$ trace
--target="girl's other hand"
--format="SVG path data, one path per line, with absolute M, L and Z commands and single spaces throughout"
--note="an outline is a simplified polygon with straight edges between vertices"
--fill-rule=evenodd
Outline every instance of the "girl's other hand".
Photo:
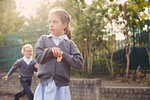
M 53 49 L 52 47 L 52 52 L 54 57 L 62 57 L 62 52 L 60 48 L 54 47 Z
M 35 64 L 34 67 L 37 68 L 38 68 L 38 64 Z
M 4 80 L 8 80 L 8 76 L 5 76 L 1 78 Z

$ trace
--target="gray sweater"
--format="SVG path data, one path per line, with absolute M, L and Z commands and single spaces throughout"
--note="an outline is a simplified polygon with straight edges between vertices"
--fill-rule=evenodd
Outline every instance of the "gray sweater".
M 20 69 L 19 74 L 19 76 L 24 77 L 26 77 L 31 78 L 33 75 L 34 71 L 38 71 L 37 70 L 34 66 L 36 63 L 37 62 L 33 59 L 28 66 L 25 61 L 24 62 L 23 58 L 21 58 L 17 60 L 13 65 L 7 75 L 9 77 L 12 73 L 16 71 L 17 67 L 18 68 Z
M 40 38 L 37 42 L 35 46 L 35 58 L 36 60 L 39 64 L 37 75 L 37 77 L 39 77 L 42 84 L 47 84 L 51 77 L 52 78 L 53 78 L 56 84 L 56 86 L 65 86 L 69 85 L 70 79 L 70 74 L 71 66 L 77 69 L 81 69 L 83 65 L 83 60 L 81 55 L 77 47 L 73 41 L 71 40 L 67 40 L 65 39 L 60 42 L 58 46 L 56 46 L 54 42 L 51 37 L 46 36 L 48 35 L 44 35 L 40 37 Z M 63 52 L 62 58 L 61 62 L 57 62 L 56 60 L 57 58 L 53 56 L 51 48 L 52 49 L 54 47 L 56 47 L 60 48 Z

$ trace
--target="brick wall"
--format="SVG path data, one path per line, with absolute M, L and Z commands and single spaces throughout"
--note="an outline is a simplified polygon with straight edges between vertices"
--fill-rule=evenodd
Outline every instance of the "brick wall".
M 150 88 L 148 87 L 121 87 L 105 86 L 101 86 L 101 80 L 99 79 L 84 79 L 72 78 L 70 84 L 70 88 L 72 100 L 150 100 Z M 14 94 L 22 90 L 22 88 L 19 81 L 17 73 L 15 73 L 10 77 L 9 81 L 5 81 L 0 78 L 0 94 L 4 94 L 5 93 L 10 94 Z M 32 85 L 32 91 L 34 92 L 36 88 L 39 83 L 39 79 L 38 78 L 34 76 L 33 78 Z M 1 73 L 0 76 L 1 77 L 7 74 L 5 73 Z
M 107 86 L 103 86 L 105 87 L 101 87 L 99 91 L 100 96 L 99 94 L 100 99 L 98 100 L 150 100 L 150 88 L 148 87 L 119 87 Z
M 99 100 L 98 96 L 99 97 L 98 89 L 99 91 L 101 84 L 101 80 L 99 79 L 71 79 L 70 88 L 72 100 Z

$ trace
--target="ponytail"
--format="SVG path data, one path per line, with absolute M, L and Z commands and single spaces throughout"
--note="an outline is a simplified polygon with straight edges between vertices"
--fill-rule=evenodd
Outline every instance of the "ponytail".
M 65 31 L 65 33 L 70 40 L 71 40 L 71 32 L 69 26 L 67 26 L 64 31 Z

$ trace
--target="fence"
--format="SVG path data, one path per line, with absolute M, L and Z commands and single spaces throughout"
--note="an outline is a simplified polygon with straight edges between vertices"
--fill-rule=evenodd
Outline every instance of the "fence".
M 102 51 L 102 47 L 96 44 L 98 44 L 99 40 L 93 40 L 96 41 L 94 46 L 93 47 L 93 64 L 92 68 L 93 74 L 103 74 L 108 73 L 107 64 L 106 65 L 106 60 L 108 61 L 109 65 L 111 65 L 111 54 L 110 54 L 113 49 L 112 67 L 113 66 L 115 72 L 125 71 L 127 63 L 126 54 L 126 49 L 125 51 L 126 43 L 125 39 L 121 40 L 114 40 L 114 43 L 112 43 L 112 39 L 107 39 L 105 42 L 106 47 L 105 56 L 108 58 L 104 59 L 104 52 Z M 130 33 L 132 34 L 129 34 L 130 40 L 131 53 L 130 54 L 130 66 L 129 64 L 130 69 L 136 71 L 139 66 L 140 66 L 140 70 L 145 71 L 150 71 L 150 34 L 149 30 L 140 30 L 133 28 Z M 109 35 L 108 38 L 110 37 Z M 129 47 L 128 50 L 129 52 Z
M 32 27 L 21 27 L 19 32 L 16 34 L 15 35 L 13 34 L 8 35 L 6 39 L 8 43 L 7 44 L 9 45 L 1 47 L 0 48 L 0 53 L 1 51 L 0 59 L 0 63 L 1 67 L 0 68 L 1 70 L 5 69 L 6 70 L 10 69 L 12 65 L 14 62 L 15 61 L 22 56 L 21 53 L 21 49 L 24 44 L 29 43 L 34 47 L 35 44 L 38 38 L 43 34 L 49 34 L 48 30 L 48 26 L 45 24 L 41 25 L 39 25 Z M 130 44 L 131 42 L 132 49 L 131 47 L 130 64 L 130 69 L 132 69 L 136 70 L 139 65 L 141 66 L 141 69 L 145 70 L 150 69 L 149 61 L 148 61 L 150 58 L 149 54 L 148 56 L 150 49 L 149 43 L 150 45 L 149 36 L 149 30 L 145 31 L 141 31 L 134 29 L 133 29 L 131 33 L 132 33 L 130 37 L 131 39 Z M 105 52 L 107 59 L 110 65 L 110 55 L 108 51 L 109 50 L 111 51 L 111 47 L 113 46 L 114 51 L 113 52 L 113 66 L 115 71 L 119 71 L 124 69 L 126 67 L 125 46 L 126 45 L 125 40 L 115 40 L 114 44 L 113 45 L 110 45 L 112 41 L 110 40 L 106 40 L 105 43 L 106 44 L 108 48 Z M 101 47 L 97 45 L 98 43 L 98 41 L 93 40 L 95 41 L 92 48 L 92 58 L 93 56 L 92 63 L 93 61 L 92 72 L 94 74 L 107 74 L 108 72 L 107 66 L 106 63 L 106 59 L 104 59 L 104 54 Z M 22 31 L 22 30 L 26 30 L 27 31 Z
M 131 59 L 135 59 L 131 62 L 131 67 L 132 65 L 134 69 L 138 67 L 138 65 L 140 65 L 140 69 L 142 70 L 146 70 L 149 71 L 150 67 L 150 54 L 149 56 L 150 52 L 150 31 L 148 30 L 138 30 L 133 28 L 133 49 L 131 53 Z
M 0 65 L 1 65 L 0 69 L 3 70 L 9 70 L 14 62 L 19 58 L 23 56 L 21 53 L 22 46 L 27 43 L 31 44 L 34 47 L 37 40 L 42 34 L 48 34 L 48 29 L 46 24 L 40 24 L 42 25 L 38 25 L 31 27 L 22 27 L 18 30 L 21 30 L 16 34 L 8 34 L 6 37 L 7 42 L 7 46 L 1 46 L 0 49 L 0 54 L 1 52 L 0 59 Z M 21 31 L 24 30 L 26 31 Z

